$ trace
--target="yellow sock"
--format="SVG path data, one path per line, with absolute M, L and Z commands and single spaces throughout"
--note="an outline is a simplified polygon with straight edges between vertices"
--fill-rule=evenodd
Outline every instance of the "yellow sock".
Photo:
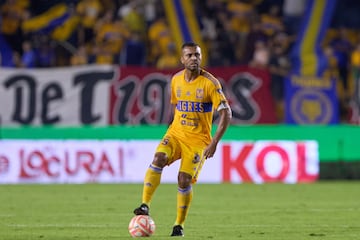
M 193 194 L 192 187 L 190 184 L 190 186 L 184 189 L 180 188 L 178 188 L 177 199 L 177 216 L 176 220 L 175 225 L 179 225 L 184 226 L 184 223 L 192 200 Z
M 161 178 L 162 168 L 156 166 L 152 164 L 151 164 L 148 169 L 145 176 L 144 182 L 142 199 L 142 203 L 149 205 L 152 197 L 155 191 L 159 185 L 160 183 Z

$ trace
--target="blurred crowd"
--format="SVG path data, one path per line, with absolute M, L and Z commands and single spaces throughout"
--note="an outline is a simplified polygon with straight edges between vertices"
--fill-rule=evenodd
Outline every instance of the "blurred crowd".
M 12 57 L 13 67 L 37 68 L 91 64 L 89 63 L 148 66 L 164 69 L 175 69 L 180 67 L 179 55 L 166 16 L 162 0 L 39 0 L 35 1 L 25 0 L 0 0 L 1 15 L 0 20 L 0 28 L 2 36 L 13 51 Z M 284 96 L 283 82 L 292 67 L 289 54 L 296 37 L 306 5 L 306 0 L 193 0 L 196 18 L 200 21 L 200 30 L 208 56 L 206 66 L 227 66 L 245 64 L 257 68 L 268 69 L 271 74 L 271 90 L 278 107 L 280 121 Z M 339 91 L 342 115 L 346 115 L 347 106 L 355 88 L 353 79 L 358 79 L 360 75 L 360 41 L 359 26 L 350 24 L 352 19 L 358 19 L 356 9 L 352 4 L 360 5 L 354 0 L 346 0 L 348 9 L 342 9 L 347 15 L 339 15 L 339 10 L 332 22 L 332 27 L 328 32 L 322 46 L 328 59 L 328 66 L 339 78 Z M 54 28 L 35 29 L 27 22 L 53 8 L 57 8 L 61 12 L 61 7 L 66 9 L 66 20 Z

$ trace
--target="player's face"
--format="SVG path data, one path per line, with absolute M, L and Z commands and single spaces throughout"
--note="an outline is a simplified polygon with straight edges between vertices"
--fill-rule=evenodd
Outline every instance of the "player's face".
M 199 69 L 201 61 L 201 51 L 200 47 L 185 47 L 182 51 L 181 61 L 185 68 L 191 71 L 195 71 Z

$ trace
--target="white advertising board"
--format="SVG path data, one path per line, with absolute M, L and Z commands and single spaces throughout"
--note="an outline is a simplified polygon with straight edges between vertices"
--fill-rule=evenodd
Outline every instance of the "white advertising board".
M 104 183 L 141 183 L 148 167 L 152 160 L 158 141 L 151 140 L 117 141 L 105 140 L 101 141 L 93 140 L 1 140 L 0 145 L 0 184 L 27 183 L 87 183 L 91 182 Z M 198 182 L 211 183 L 229 182 L 233 183 L 250 182 L 256 183 L 275 182 L 291 183 L 316 181 L 319 174 L 318 144 L 314 141 L 295 142 L 291 141 L 261 141 L 251 142 L 231 141 L 219 143 L 217 150 L 213 158 L 207 160 L 202 169 Z M 162 182 L 175 183 L 177 179 L 179 160 L 172 165 L 163 169 Z

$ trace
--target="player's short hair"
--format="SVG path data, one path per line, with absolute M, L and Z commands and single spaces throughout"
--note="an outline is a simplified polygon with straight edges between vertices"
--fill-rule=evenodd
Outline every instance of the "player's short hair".
M 185 42 L 182 46 L 181 48 L 182 50 L 186 47 L 200 47 L 197 43 L 191 42 Z

